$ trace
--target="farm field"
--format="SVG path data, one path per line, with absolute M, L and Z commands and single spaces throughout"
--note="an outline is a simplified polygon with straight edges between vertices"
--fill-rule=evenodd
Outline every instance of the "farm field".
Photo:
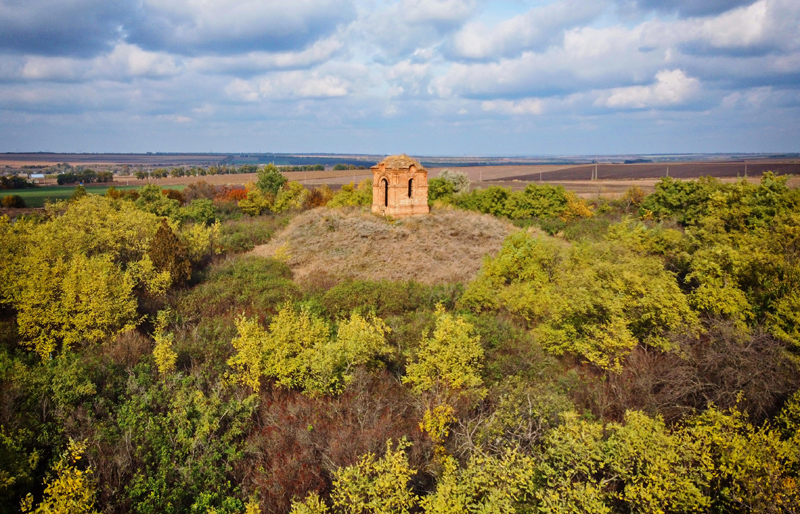
M 703 176 L 722 177 L 740 177 L 745 175 L 745 162 L 687 162 L 683 163 L 610 164 L 598 164 L 597 169 L 597 179 L 616 180 L 661 178 L 668 173 L 670 177 L 685 179 Z M 526 181 L 539 180 L 542 173 L 547 173 L 546 181 L 561 180 L 590 180 L 594 165 L 563 167 L 550 171 L 542 169 L 532 169 L 528 172 L 517 175 L 503 176 L 507 180 L 521 180 Z M 800 174 L 800 162 L 772 161 L 746 162 L 747 175 L 759 176 L 768 171 L 781 175 Z
M 12 194 L 17 195 L 23 198 L 27 207 L 43 207 L 46 201 L 64 200 L 70 198 L 74 191 L 75 185 L 69 186 L 42 186 L 30 189 L 14 190 L 3 190 L 0 194 L 3 196 Z M 87 193 L 104 195 L 109 186 L 113 186 L 119 190 L 137 190 L 144 186 L 117 185 L 120 183 L 116 182 L 100 186 L 85 186 Z M 171 186 L 175 189 L 182 189 L 186 186 Z

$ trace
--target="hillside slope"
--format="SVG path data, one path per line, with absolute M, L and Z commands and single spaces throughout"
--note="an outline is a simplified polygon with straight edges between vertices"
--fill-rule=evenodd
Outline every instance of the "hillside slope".
M 425 284 L 463 282 L 471 280 L 479 271 L 484 254 L 493 254 L 499 250 L 504 238 L 515 229 L 510 223 L 488 215 L 458 210 L 438 210 L 424 216 L 391 221 L 360 209 L 333 209 L 321 208 L 303 213 L 296 218 L 268 244 L 257 247 L 251 252 L 256 255 L 273 257 L 277 253 L 283 256 L 299 281 L 325 276 L 339 280 L 344 279 L 391 280 L 395 281 L 412 280 Z

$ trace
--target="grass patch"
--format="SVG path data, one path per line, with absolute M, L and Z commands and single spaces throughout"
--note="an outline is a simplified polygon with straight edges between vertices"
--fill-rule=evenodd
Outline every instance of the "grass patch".
M 256 246 L 267 243 L 272 237 L 274 233 L 288 224 L 292 215 L 284 214 L 257 217 L 253 218 L 246 216 L 242 219 L 225 221 L 220 228 L 220 243 L 225 253 L 238 253 L 250 251 Z
M 272 259 L 238 255 L 227 259 L 211 266 L 200 274 L 200 283 L 176 300 L 176 311 L 183 321 L 197 321 L 217 316 L 226 316 L 244 313 L 251 316 L 275 313 L 283 302 L 301 297 L 299 288 L 292 280 L 292 271 L 284 264 Z
M 43 207 L 47 201 L 56 201 L 69 199 L 72 195 L 75 189 L 75 185 L 68 186 L 42 186 L 28 189 L 14 190 L 7 194 L 16 194 L 23 198 L 27 207 Z M 138 190 L 147 185 L 132 186 L 120 185 L 117 183 L 109 183 L 106 185 L 94 185 L 84 186 L 87 193 L 100 195 L 104 195 L 109 187 L 114 186 L 118 191 L 133 190 Z M 163 187 L 165 189 L 172 189 L 181 190 L 187 186 L 182 185 Z

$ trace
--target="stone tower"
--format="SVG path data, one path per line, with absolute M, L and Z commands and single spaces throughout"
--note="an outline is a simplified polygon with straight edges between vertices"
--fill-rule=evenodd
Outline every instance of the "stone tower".
M 376 165 L 371 167 L 373 174 L 373 197 L 372 212 L 397 217 L 425 214 L 429 213 L 428 198 L 427 171 L 420 163 L 404 154 L 388 157 Z

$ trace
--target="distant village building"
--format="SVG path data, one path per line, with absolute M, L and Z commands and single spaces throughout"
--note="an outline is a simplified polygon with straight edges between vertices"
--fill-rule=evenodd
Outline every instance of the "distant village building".
M 429 213 L 428 200 L 427 170 L 418 162 L 404 154 L 390 156 L 371 168 L 373 172 L 373 197 L 372 212 L 397 217 L 425 214 Z

